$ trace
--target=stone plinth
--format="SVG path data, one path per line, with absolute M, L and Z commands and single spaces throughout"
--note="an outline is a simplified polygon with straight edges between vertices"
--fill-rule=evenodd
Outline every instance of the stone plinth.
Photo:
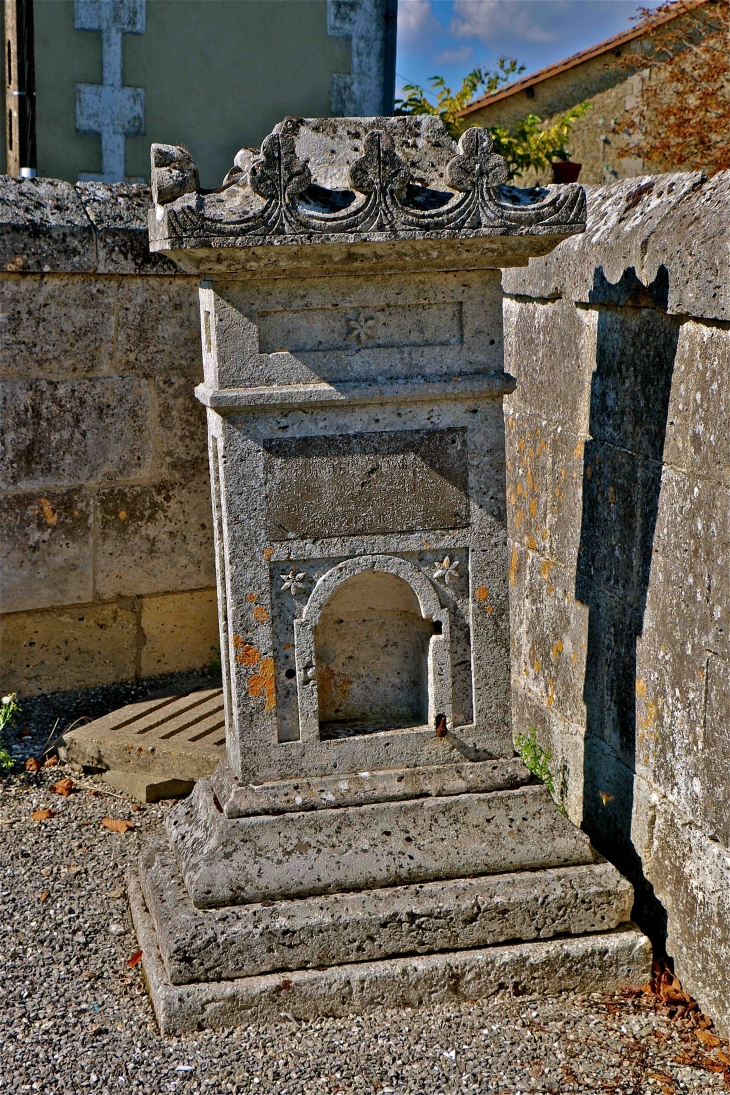
M 503 367 L 500 267 L 520 265 L 584 228 L 585 194 L 577 185 L 525 192 L 506 185 L 506 168 L 484 132 L 471 129 L 455 146 L 437 118 L 285 120 L 255 153 L 243 149 L 219 191 L 201 193 L 195 166 L 182 148 L 153 146 L 151 245 L 201 277 L 204 383 L 196 390 L 208 413 L 227 731 L 227 761 L 171 816 L 167 836 L 144 856 L 132 903 L 158 1016 L 169 1031 L 270 1015 L 271 970 L 301 970 L 301 999 L 337 1014 L 388 998 L 394 979 L 407 982 L 406 1003 L 434 993 L 441 978 L 463 978 L 472 996 L 504 983 L 496 970 L 541 964 L 541 987 L 610 987 L 645 974 L 649 944 L 627 923 L 627 884 L 604 863 L 513 755 L 509 683 L 509 567 L 506 540 L 503 398 L 515 385 Z M 562 942 L 536 943 L 566 932 L 580 934 L 580 974 L 559 973 Z M 414 934 L 401 925 L 435 917 L 444 923 Z M 492 908 L 473 930 L 464 927 L 474 909 Z M 188 940 L 197 932 L 211 943 L 205 955 Z

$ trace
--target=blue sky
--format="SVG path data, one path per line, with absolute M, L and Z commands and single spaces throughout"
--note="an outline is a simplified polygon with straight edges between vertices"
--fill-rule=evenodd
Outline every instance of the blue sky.
M 515 58 L 526 67 L 526 74 L 569 56 L 629 27 L 639 5 L 635 0 L 399 0 L 396 95 L 407 82 L 425 84 L 433 74 L 443 75 L 455 91 L 464 75 L 476 66 L 494 68 L 500 55 Z M 657 7 L 659 0 L 640 0 L 643 7 Z

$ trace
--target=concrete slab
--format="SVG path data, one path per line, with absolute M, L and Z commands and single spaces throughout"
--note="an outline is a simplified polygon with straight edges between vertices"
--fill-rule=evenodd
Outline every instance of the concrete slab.
M 507 992 L 515 995 L 610 991 L 629 983 L 644 983 L 651 971 L 651 947 L 647 938 L 630 923 L 617 931 L 543 941 L 339 965 L 319 970 L 298 970 L 229 980 L 174 986 L 167 977 L 157 944 L 154 926 L 146 907 L 138 877 L 133 873 L 129 879 L 129 898 L 134 925 L 141 948 L 144 975 L 162 1035 L 175 1035 L 205 1029 L 233 1028 L 248 1023 L 275 1023 L 287 1018 L 312 1019 L 315 1015 L 340 1016 L 365 1013 L 379 1007 L 413 1007 L 445 1001 L 476 999 Z
M 166 822 L 170 841 L 187 889 L 196 908 L 207 908 L 470 876 L 595 862 L 587 836 L 559 812 L 544 785 L 528 785 L 514 790 L 380 803 L 322 811 L 232 819 L 225 818 L 208 780 L 200 780 L 190 797 L 170 812 Z
M 606 861 L 587 865 L 377 889 L 296 900 L 260 903 L 203 911 L 192 905 L 168 842 L 161 835 L 140 855 L 139 877 L 167 975 L 172 984 L 231 979 L 285 969 L 316 968 L 353 961 L 371 961 L 399 955 L 431 953 L 611 930 L 630 920 L 634 888 Z
M 222 689 L 208 689 L 181 696 L 168 696 L 129 705 L 71 731 L 64 736 L 67 759 L 86 768 L 104 771 L 107 783 L 141 801 L 151 801 L 188 794 L 198 779 L 210 775 L 225 755 L 225 724 Z

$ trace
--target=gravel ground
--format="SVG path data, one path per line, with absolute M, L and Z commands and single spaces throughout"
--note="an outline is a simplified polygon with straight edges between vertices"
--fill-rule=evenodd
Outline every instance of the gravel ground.
M 609 996 L 504 999 L 412 1010 L 383 1010 L 363 1018 L 329 1019 L 161 1039 L 138 968 L 127 964 L 136 949 L 124 893 L 124 871 L 170 808 L 167 804 L 135 808 L 126 797 L 90 793 L 89 788 L 104 786 L 94 777 L 83 777 L 69 798 L 51 792 L 52 782 L 75 773 L 60 767 L 3 779 L 0 806 L 0 1092 L 174 1092 L 231 1092 L 300 1095 L 356 1092 L 360 1095 L 449 1095 L 456 1092 L 494 1092 L 503 1095 L 598 1092 L 620 1095 L 705 1095 L 730 1089 L 730 1073 L 721 1071 L 730 1051 L 725 1043 L 711 1046 L 711 1031 L 701 1043 L 696 1026 L 661 1013 L 653 999 Z M 122 835 L 100 825 L 105 816 L 133 821 L 135 828 Z M 32 821 L 32 811 L 47 808 L 56 811 L 48 820 Z

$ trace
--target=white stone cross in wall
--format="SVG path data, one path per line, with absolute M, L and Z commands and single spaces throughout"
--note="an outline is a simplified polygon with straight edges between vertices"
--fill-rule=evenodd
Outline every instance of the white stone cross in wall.
M 125 140 L 127 136 L 145 134 L 145 89 L 123 86 L 123 54 L 122 35 L 126 33 L 141 34 L 145 32 L 145 0 L 74 0 L 74 29 L 100 32 L 102 45 L 102 85 L 76 84 L 76 127 L 78 132 L 101 134 L 102 174 L 79 173 L 79 181 L 125 182 Z

